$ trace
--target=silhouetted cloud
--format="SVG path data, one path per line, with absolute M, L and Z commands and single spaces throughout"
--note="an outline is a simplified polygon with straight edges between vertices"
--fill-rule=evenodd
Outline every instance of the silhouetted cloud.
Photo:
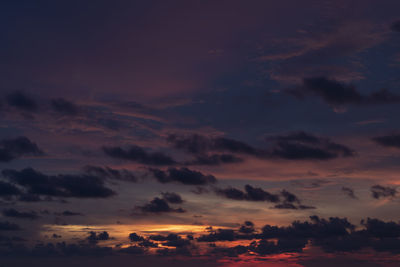
M 250 221 L 245 221 L 243 225 L 241 225 L 238 231 L 241 233 L 248 234 L 254 233 L 255 232 L 254 223 Z
M 349 197 L 353 199 L 357 199 L 356 195 L 355 194 L 353 189 L 348 187 L 344 187 L 344 186 L 341 188 L 342 192 L 343 192 Z
M 271 158 L 279 158 L 295 160 L 327 160 L 339 157 L 350 157 L 355 155 L 354 151 L 343 145 L 333 142 L 329 139 L 315 136 L 304 132 L 296 132 L 285 135 L 280 135 L 268 137 L 267 140 L 273 142 L 271 154 Z
M 22 136 L 12 139 L 4 139 L 0 141 L 0 162 L 8 162 L 17 158 L 24 156 L 41 156 L 44 154 L 42 150 L 36 144 L 32 142 L 26 137 Z
M 131 242 L 136 242 L 143 241 L 144 239 L 144 237 L 137 235 L 139 234 L 134 233 L 130 233 L 129 236 L 128 236 Z
M 382 136 L 374 137 L 371 139 L 377 143 L 377 144 L 388 147 L 393 147 L 400 148 L 400 134 L 390 134 L 392 135 L 388 135 Z
M 168 213 L 172 212 L 181 213 L 185 212 L 185 210 L 181 208 L 174 208 L 170 207 L 167 201 L 158 197 L 156 197 L 148 203 L 142 206 L 141 206 L 136 207 L 143 212 L 148 213 Z
M 370 188 L 373 198 L 377 199 L 396 196 L 397 192 L 397 191 L 395 188 L 391 187 L 387 187 L 379 185 L 375 185 Z
M 89 237 L 88 235 L 87 240 L 91 243 L 97 243 L 98 241 L 102 241 L 109 240 L 110 238 L 109 233 L 105 231 L 98 233 L 92 231 L 90 232 L 89 233 Z
M 7 104 L 23 111 L 30 112 L 34 112 L 38 110 L 38 107 L 36 103 L 31 97 L 20 91 L 16 91 L 6 96 L 6 100 Z
M 39 172 L 31 168 L 27 168 L 20 171 L 8 169 L 2 171 L 2 175 L 7 178 L 12 182 L 24 187 L 27 189 L 27 193 L 40 195 L 60 197 L 94 198 L 104 198 L 109 197 L 115 194 L 112 190 L 104 186 L 104 182 L 103 179 L 97 177 L 84 174 L 85 175 L 70 175 L 66 174 L 52 175 L 47 175 Z
M 173 204 L 180 204 L 184 202 L 181 196 L 175 193 L 171 192 L 162 192 L 162 198 L 166 201 Z
M 261 188 L 253 187 L 249 184 L 245 185 L 245 191 L 244 191 L 231 187 L 225 189 L 217 188 L 216 187 L 215 191 L 218 195 L 223 196 L 227 198 L 237 200 L 260 201 L 265 201 L 269 202 L 276 203 L 280 201 L 279 195 L 269 193 L 269 192 L 265 191 Z
M 84 167 L 84 170 L 87 174 L 107 179 L 126 181 L 133 182 L 137 182 L 137 179 L 133 173 L 129 171 L 124 169 L 120 170 L 115 169 L 105 166 L 107 167 L 102 167 L 96 166 L 88 165 Z
M 206 175 L 198 171 L 191 170 L 187 168 L 179 168 L 181 169 L 174 168 L 170 168 L 166 171 L 158 169 L 151 168 L 150 171 L 157 180 L 161 183 L 177 182 L 186 185 L 203 185 L 212 184 L 217 182 L 216 178 L 212 175 Z
M 20 227 L 20 226 L 14 223 L 13 223 L 6 221 L 0 221 L 0 231 L 14 231 L 22 229 Z
M 172 165 L 176 164 L 175 160 L 169 156 L 163 153 L 159 152 L 147 152 L 142 148 L 138 146 L 132 145 L 126 151 L 120 147 L 103 147 L 103 151 L 109 156 L 113 158 L 121 159 L 126 160 L 135 161 L 139 163 L 151 165 Z
M 31 220 L 39 218 L 39 217 L 36 212 L 33 211 L 29 212 L 21 212 L 15 209 L 11 208 L 12 209 L 6 209 L 2 211 L 3 216 L 8 217 L 10 217 L 22 219 L 31 219 Z
M 222 137 L 208 137 L 196 134 L 186 136 L 170 135 L 168 136 L 167 141 L 172 144 L 175 148 L 183 150 L 189 153 L 196 154 L 203 154 L 209 151 L 227 151 L 233 153 L 253 155 L 257 155 L 262 152 L 243 142 L 236 140 L 228 138 Z
M 79 108 L 73 103 L 63 98 L 58 98 L 56 99 L 52 99 L 51 102 L 51 106 L 53 110 L 62 115 L 74 116 L 78 114 Z
M 299 98 L 303 98 L 307 96 L 317 96 L 322 98 L 327 103 L 335 107 L 338 107 L 351 104 L 359 105 L 370 104 L 381 104 L 400 103 L 400 96 L 385 89 L 371 93 L 370 95 L 363 95 L 358 91 L 354 85 L 344 83 L 324 77 L 303 78 L 303 84 L 296 88 L 287 90 L 286 92 Z
M 185 164 L 190 165 L 211 165 L 209 166 L 235 163 L 239 163 L 244 161 L 243 159 L 231 154 L 213 154 L 209 155 L 200 155 L 196 156 L 194 160 L 186 162 Z
M 0 181 L 0 197 L 15 195 L 17 195 L 21 194 L 21 191 L 15 186 L 9 183 L 3 182 L 4 181 Z
M 400 32 L 400 20 L 396 21 L 391 24 L 391 30 L 396 32 Z
M 64 211 L 58 215 L 67 216 L 82 216 L 83 214 L 78 212 L 74 212 L 67 210 Z

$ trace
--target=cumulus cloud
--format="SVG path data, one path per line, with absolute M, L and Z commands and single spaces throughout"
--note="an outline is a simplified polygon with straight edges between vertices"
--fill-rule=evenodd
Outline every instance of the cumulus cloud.
M 137 178 L 136 177 L 133 173 L 129 171 L 124 169 L 120 170 L 115 169 L 107 166 L 103 167 L 88 165 L 84 167 L 84 170 L 87 174 L 99 177 L 106 179 L 117 180 L 133 182 L 137 182 Z
M 319 137 L 303 132 L 295 132 L 285 135 L 271 136 L 267 138 L 267 141 L 273 142 L 271 154 L 271 158 L 279 158 L 297 160 L 327 160 L 342 157 L 350 157 L 355 155 L 355 151 L 344 145 L 336 143 L 327 138 Z
M 356 195 L 355 194 L 353 189 L 348 187 L 344 187 L 344 185 L 341 189 L 343 193 L 347 195 L 349 197 L 353 199 L 357 199 Z
M 184 202 L 182 198 L 179 194 L 171 192 L 162 192 L 162 198 L 166 201 L 173 204 L 180 204 Z
M 334 142 L 327 138 L 320 137 L 301 131 L 292 133 L 285 135 L 271 136 L 266 139 L 269 143 L 269 147 L 262 149 L 256 148 L 243 142 L 222 137 L 216 137 L 214 138 L 197 135 L 182 136 L 172 135 L 168 136 L 168 141 L 176 148 L 195 155 L 195 160 L 188 162 L 193 164 L 218 165 L 224 163 L 230 163 L 241 162 L 244 160 L 232 154 L 210 154 L 209 151 L 227 151 L 231 153 L 243 154 L 252 156 L 266 160 L 276 159 L 297 160 L 328 160 L 340 157 L 349 157 L 355 155 L 354 151 L 343 145 Z
M 36 212 L 33 211 L 29 212 L 21 212 L 15 209 L 11 208 L 10 209 L 6 209 L 2 211 L 3 216 L 7 217 L 11 217 L 21 219 L 31 219 L 31 220 L 39 218 L 39 217 Z
M 388 135 L 373 137 L 372 139 L 373 141 L 382 146 L 400 148 L 400 134 L 392 134 Z
M 325 77 L 313 77 L 303 79 L 303 83 L 298 87 L 286 90 L 286 92 L 300 99 L 310 96 L 316 96 L 322 98 L 325 102 L 334 107 L 339 107 L 347 105 L 364 105 L 385 104 L 400 103 L 400 95 L 395 94 L 385 89 L 383 89 L 374 92 L 369 95 L 364 95 L 359 92 L 355 86 L 351 84 L 347 84 Z
M 0 162 L 8 162 L 21 157 L 26 156 L 40 156 L 44 155 L 43 151 L 36 144 L 31 141 L 26 137 L 22 136 L 12 139 L 4 139 L 0 141 Z
M 13 183 L 17 184 L 25 188 L 29 194 L 49 196 L 60 197 L 92 198 L 104 198 L 112 196 L 116 193 L 105 186 L 103 179 L 97 177 L 84 174 L 82 175 L 70 175 L 66 174 L 52 175 L 47 175 L 35 170 L 31 168 L 27 168 L 20 171 L 8 169 L 2 170 L 2 175 Z
M 155 198 L 148 203 L 147 203 L 142 206 L 135 207 L 145 213 L 168 213 L 173 212 L 178 213 L 182 213 L 186 212 L 184 209 L 180 208 L 172 208 L 165 199 L 159 198 L 160 197 L 155 197 Z
M 153 168 L 149 169 L 150 173 L 161 183 L 168 183 L 173 182 L 180 183 L 186 185 L 202 185 L 213 184 L 217 182 L 217 179 L 212 175 L 206 175 L 198 171 L 191 170 L 185 167 L 180 169 L 174 168 L 169 168 L 168 170 L 164 171 L 160 169 L 155 169 Z
M 147 152 L 142 148 L 136 145 L 132 145 L 126 150 L 120 147 L 103 147 L 103 151 L 104 151 L 106 155 L 113 158 L 126 160 L 133 161 L 144 164 L 153 165 L 172 165 L 176 164 L 175 160 L 169 156 L 161 152 Z
M 400 32 L 400 20 L 398 20 L 396 21 L 391 24 L 391 30 L 396 32 Z
M 16 92 L 11 93 L 6 96 L 6 102 L 8 105 L 16 108 L 26 112 L 35 112 L 39 109 L 38 108 L 37 104 L 34 99 L 24 93 L 20 91 L 16 91 Z
M 62 115 L 72 116 L 76 116 L 79 112 L 79 110 L 78 106 L 71 102 L 63 98 L 58 98 L 56 99 L 52 99 L 51 102 L 51 106 L 54 111 Z
M 396 188 L 391 187 L 387 187 L 380 185 L 375 185 L 370 188 L 370 189 L 373 198 L 377 199 L 391 197 L 395 197 L 397 193 L 397 192 Z

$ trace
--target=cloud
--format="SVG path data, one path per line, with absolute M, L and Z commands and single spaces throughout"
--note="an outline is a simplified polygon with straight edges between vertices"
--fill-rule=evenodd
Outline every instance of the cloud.
M 97 243 L 98 241 L 102 241 L 109 240 L 110 238 L 109 233 L 105 231 L 98 233 L 92 231 L 90 232 L 89 233 L 89 237 L 88 235 L 87 239 L 89 242 L 90 243 Z
M 397 95 L 385 89 L 371 93 L 370 95 L 362 95 L 353 84 L 347 84 L 331 79 L 324 77 L 304 78 L 302 85 L 291 89 L 286 90 L 286 92 L 300 99 L 304 98 L 307 96 L 316 96 L 322 98 L 325 102 L 334 107 L 339 107 L 347 105 L 364 105 L 385 104 L 400 103 L 400 95 Z
M 391 24 L 391 30 L 396 32 L 400 32 L 400 20 L 396 21 Z
M 0 181 L 0 197 L 15 195 L 17 195 L 21 194 L 21 191 L 15 186 L 9 183 L 3 182 L 4 181 Z
M 356 195 L 355 194 L 353 189 L 348 187 L 344 187 L 344 186 L 341 188 L 342 192 L 343 192 L 349 197 L 353 199 L 357 199 Z
M 20 226 L 14 223 L 13 223 L 6 221 L 0 221 L 0 231 L 14 231 L 22 229 L 20 227 Z
M 134 233 L 130 233 L 129 236 L 128 235 L 130 241 L 133 242 L 143 241 L 144 239 L 144 237 L 137 235 L 139 234 Z
M 131 161 L 135 161 L 139 163 L 151 165 L 172 165 L 176 164 L 175 160 L 169 156 L 163 153 L 159 152 L 155 152 L 151 153 L 146 151 L 142 148 L 138 146 L 132 145 L 126 150 L 119 147 L 103 147 L 103 151 L 110 157 L 118 159 L 128 160 Z
M 18 91 L 16 91 L 6 96 L 6 103 L 11 106 L 26 112 L 35 112 L 39 109 L 35 101 L 29 96 L 22 92 Z
M 40 156 L 44 155 L 43 151 L 36 144 L 32 142 L 26 137 L 22 136 L 12 139 L 4 139 L 0 141 L 0 162 L 8 162 L 20 157 L 27 156 Z
M 236 163 L 240 163 L 244 161 L 243 159 L 231 154 L 213 154 L 209 155 L 199 155 L 193 160 L 186 163 L 184 164 L 191 165 L 208 165 L 212 166 L 225 164 Z
M 299 160 L 328 160 L 340 157 L 348 157 L 356 155 L 351 149 L 343 145 L 332 142 L 331 140 L 300 131 L 286 135 L 272 136 L 266 139 L 270 144 L 270 148 L 266 149 L 257 149 L 243 142 L 231 139 L 221 137 L 213 138 L 197 135 L 182 136 L 172 135 L 168 136 L 168 140 L 176 149 L 181 149 L 196 156 L 194 161 L 188 163 L 212 165 L 217 165 L 223 163 L 231 163 L 244 161 L 243 159 L 227 153 L 226 156 L 216 154 L 208 155 L 208 151 L 227 151 L 231 153 L 245 154 L 266 160 L 276 159 Z
M 124 169 L 120 170 L 115 169 L 105 166 L 107 167 L 102 167 L 96 166 L 88 165 L 84 167 L 84 170 L 87 174 L 103 178 L 104 179 L 118 180 L 132 182 L 137 182 L 137 179 L 133 173 L 129 171 Z
M 170 168 L 166 171 L 158 169 L 151 168 L 149 170 L 157 180 L 161 183 L 166 183 L 173 182 L 180 183 L 186 185 L 202 185 L 213 184 L 217 182 L 216 178 L 212 175 L 206 175 L 198 171 L 191 170 L 185 167 L 180 169 L 174 168 Z
M 297 132 L 286 135 L 280 135 L 268 137 L 266 141 L 273 141 L 272 149 L 270 157 L 275 158 L 279 158 L 295 160 L 328 160 L 340 157 L 350 157 L 355 155 L 354 151 L 346 146 L 333 142 L 329 139 L 315 136 L 304 132 Z
M 73 116 L 74 116 L 78 115 L 79 111 L 79 108 L 73 103 L 62 98 L 58 98 L 56 99 L 52 99 L 51 102 L 51 106 L 53 110 L 62 115 Z
M 400 148 L 400 134 L 390 134 L 392 135 L 387 135 L 383 136 L 373 137 L 372 140 L 381 146 L 392 147 Z
M 2 211 L 3 216 L 8 217 L 10 217 L 22 219 L 31 219 L 31 220 L 39 218 L 39 217 L 36 212 L 33 211 L 29 212 L 21 212 L 15 209 L 11 209 L 13 208 L 9 209 L 6 209 Z
M 250 186 L 252 185 L 247 185 L 249 184 L 245 185 L 245 191 L 244 191 L 231 187 L 225 189 L 217 188 L 215 190 L 216 194 L 224 197 L 230 199 L 238 200 L 259 201 L 265 201 L 269 202 L 276 203 L 280 201 L 279 195 L 269 193 L 260 188 Z
M 170 135 L 168 136 L 167 141 L 173 145 L 177 149 L 183 150 L 189 153 L 196 154 L 203 154 L 208 151 L 225 151 L 233 153 L 253 155 L 257 155 L 261 152 L 249 145 L 243 142 L 236 140 L 228 138 L 222 137 L 207 137 L 196 134 L 186 136 Z
M 180 204 L 184 202 L 181 196 L 175 193 L 171 192 L 162 192 L 162 198 L 166 201 L 172 204 Z
M 379 185 L 375 185 L 370 188 L 370 189 L 373 198 L 377 199 L 389 197 L 395 197 L 397 193 L 397 191 L 395 188 L 391 187 L 387 187 Z
M 298 210 L 315 209 L 315 207 L 313 206 L 309 206 L 300 204 L 298 205 L 291 203 L 287 202 L 283 202 L 283 203 L 275 205 L 274 208 L 277 209 L 287 209 Z
M 8 169 L 2 171 L 2 175 L 8 179 L 13 183 L 15 183 L 27 189 L 27 193 L 40 195 L 60 197 L 92 198 L 106 198 L 115 195 L 115 192 L 104 186 L 103 179 L 97 177 L 84 174 L 82 175 L 70 175 L 66 174 L 52 175 L 47 175 L 39 172 L 31 168 L 27 168 L 20 171 Z
M 138 206 L 137 208 L 143 212 L 146 213 L 168 213 L 172 212 L 181 213 L 187 212 L 184 209 L 180 208 L 174 208 L 170 207 L 167 201 L 158 197 L 156 197 L 148 203 L 142 206 Z
M 83 214 L 78 212 L 74 212 L 67 210 L 64 211 L 58 215 L 67 216 L 82 216 Z

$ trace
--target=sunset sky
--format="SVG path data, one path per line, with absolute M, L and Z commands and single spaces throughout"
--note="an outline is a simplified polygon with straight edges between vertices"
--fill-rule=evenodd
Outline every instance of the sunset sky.
M 399 266 L 400 256 L 400 0 L 334 0 L 170 1 L 8 0 L 0 2 L 0 267 L 46 266 L 238 266 L 305 267 L 328 266 Z

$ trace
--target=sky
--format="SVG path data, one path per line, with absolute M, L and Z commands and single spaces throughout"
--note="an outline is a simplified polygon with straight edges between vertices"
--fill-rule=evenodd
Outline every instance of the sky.
M 398 177 L 400 156 L 400 31 L 399 0 L 350 0 L 212 1 L 140 1 L 15 0 L 0 2 L 0 266 L 109 266 L 115 264 L 126 266 L 272 266 L 312 267 L 317 266 L 397 266 L 400 259 L 400 181 Z

